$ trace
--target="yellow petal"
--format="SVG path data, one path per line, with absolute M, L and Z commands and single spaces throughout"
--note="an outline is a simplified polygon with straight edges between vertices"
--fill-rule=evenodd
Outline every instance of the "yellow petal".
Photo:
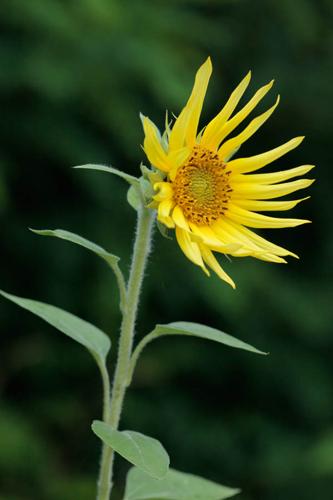
M 216 259 L 211 251 L 204 245 L 200 245 L 200 248 L 202 256 L 205 262 L 219 277 L 220 278 L 225 281 L 232 286 L 233 289 L 237 288 L 236 287 L 234 282 L 230 277 L 222 268 Z
M 174 205 L 174 201 L 172 199 L 168 199 L 160 202 L 158 207 L 157 216 L 158 220 L 164 224 L 169 228 L 173 228 L 174 227 L 174 223 L 171 217 L 170 218 L 170 213 Z
M 261 236 L 249 229 L 243 226 L 236 224 L 231 221 L 228 221 L 229 225 L 237 228 L 238 233 L 242 234 L 251 241 L 257 246 L 267 252 L 275 254 L 279 256 L 292 256 L 298 259 L 299 257 L 294 253 L 267 240 Z
M 242 208 L 252 211 L 283 211 L 291 209 L 295 207 L 299 203 L 309 198 L 310 197 L 306 197 L 301 199 L 295 200 L 273 201 L 244 200 L 241 199 L 234 202 L 234 204 Z
M 279 103 L 280 98 L 279 95 L 274 105 L 264 113 L 260 115 L 251 121 L 249 125 L 239 134 L 235 137 L 227 141 L 222 145 L 218 151 L 218 153 L 221 159 L 225 158 L 253 135 L 265 122 L 269 118 L 276 108 Z
M 255 251 L 265 251 L 261 247 L 257 245 L 237 229 L 238 225 L 234 224 L 230 221 L 224 218 L 216 222 L 212 227 L 215 233 L 217 233 L 220 237 L 224 239 L 228 239 L 229 241 L 234 242 L 240 243 L 251 251 L 252 254 Z
M 294 138 L 280 146 L 269 151 L 251 157 L 235 159 L 230 161 L 227 165 L 233 172 L 237 173 L 241 173 L 250 172 L 259 169 L 281 157 L 282 156 L 298 146 L 303 140 L 304 136 Z
M 216 141 L 213 148 L 217 148 L 222 141 L 244 120 L 257 105 L 272 87 L 274 81 L 273 79 L 270 83 L 260 88 L 246 105 L 228 121 L 225 124 L 216 135 Z
M 246 183 L 239 184 L 233 183 L 232 186 L 233 189 L 232 196 L 234 200 L 241 199 L 255 199 L 259 200 L 277 198 L 308 187 L 315 181 L 312 179 L 297 179 L 299 180 L 279 184 L 267 185 L 254 184 Z
M 191 151 L 189 148 L 185 147 L 178 150 L 174 151 L 171 152 L 168 156 L 169 163 L 173 165 L 169 172 L 169 178 L 173 181 L 175 178 L 179 167 L 185 162 L 189 155 L 190 155 Z
M 169 199 L 171 199 L 173 195 L 173 191 L 171 183 L 167 182 L 156 182 L 153 187 L 154 187 L 154 190 L 159 192 L 152 198 L 156 201 L 163 201 Z
M 232 254 L 241 247 L 241 245 L 233 242 L 228 241 L 219 237 L 210 227 L 206 226 L 198 226 L 194 223 L 190 223 L 190 227 L 195 236 L 198 238 L 198 242 L 202 243 L 211 249 L 220 253 L 227 254 Z
M 246 256 L 250 255 L 261 260 L 268 260 L 272 262 L 282 262 L 278 259 L 274 259 L 274 255 L 279 256 L 285 256 L 290 255 L 297 258 L 297 255 L 266 240 L 249 229 L 248 229 L 225 218 L 223 220 L 219 220 L 214 226 L 214 230 L 223 237 L 228 238 L 232 241 L 239 242 L 242 244 L 241 250 L 235 253 L 236 256 Z
M 184 163 L 190 154 L 191 153 L 191 149 L 187 147 L 184 147 L 173 151 L 168 154 L 168 160 L 170 164 L 174 167 L 178 167 Z
M 251 77 L 251 71 L 246 76 L 240 83 L 232 93 L 229 98 L 225 105 L 222 109 L 210 123 L 208 124 L 203 133 L 200 143 L 202 146 L 211 149 L 215 149 L 219 141 L 218 139 L 220 131 L 226 122 L 233 112 L 244 93 L 250 81 Z
M 304 223 L 308 223 L 311 221 L 299 219 L 285 218 L 276 218 L 260 214 L 246 210 L 236 206 L 229 203 L 227 212 L 226 213 L 226 217 L 240 224 L 243 224 L 249 227 L 260 228 L 272 228 L 295 227 Z
M 181 249 L 187 258 L 195 264 L 201 267 L 206 273 L 208 272 L 204 264 L 200 250 L 199 245 L 191 240 L 188 232 L 176 226 L 176 237 L 179 245 Z
M 160 134 L 157 128 L 151 120 L 147 117 L 140 115 L 142 122 L 144 130 L 145 135 L 144 144 L 144 150 L 151 164 L 155 167 L 165 172 L 169 171 L 171 167 L 168 162 L 167 155 L 162 146 Z
M 174 150 L 179 149 L 186 145 L 191 147 L 194 143 L 196 138 L 198 124 L 202 107 L 208 84 L 212 71 L 212 65 L 209 57 L 199 69 L 196 75 L 193 89 L 189 99 L 185 107 L 184 107 L 172 128 L 169 138 L 169 147 L 171 151 Z
M 199 236 L 201 242 L 208 246 L 225 246 L 225 243 L 221 241 L 215 233 L 207 226 L 200 226 L 200 227 L 193 223 L 190 223 L 190 227 L 193 233 L 197 236 Z
M 237 183 L 247 183 L 268 184 L 272 184 L 280 182 L 285 181 L 294 177 L 305 175 L 307 173 L 315 167 L 314 165 L 302 165 L 294 168 L 276 172 L 260 174 L 236 174 L 232 175 L 232 180 Z
M 166 227 L 170 229 L 174 229 L 175 227 L 175 225 L 173 219 L 169 216 L 159 216 L 157 217 L 159 221 L 159 222 L 163 223 Z
M 176 225 L 177 226 L 187 231 L 190 231 L 188 223 L 184 216 L 182 209 L 177 205 L 176 205 L 172 213 L 172 218 Z

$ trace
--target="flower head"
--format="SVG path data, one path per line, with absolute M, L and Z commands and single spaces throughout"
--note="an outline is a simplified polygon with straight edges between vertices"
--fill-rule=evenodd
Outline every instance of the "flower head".
M 304 137 L 297 137 L 271 150 L 254 156 L 231 159 L 241 145 L 253 135 L 270 116 L 278 105 L 279 97 L 271 108 L 253 119 L 240 133 L 234 135 L 234 130 L 252 111 L 272 87 L 273 81 L 259 89 L 245 106 L 233 114 L 252 77 L 250 71 L 232 93 L 221 111 L 198 134 L 198 125 L 203 103 L 212 69 L 209 57 L 197 72 L 192 92 L 185 106 L 172 126 L 166 121 L 166 129 L 162 137 L 157 128 L 148 117 L 142 116 L 145 137 L 144 150 L 154 170 L 150 177 L 155 193 L 151 206 L 157 210 L 158 220 L 169 228 L 174 228 L 179 245 L 186 256 L 209 275 L 208 267 L 215 271 L 219 277 L 235 287 L 234 283 L 220 265 L 213 252 L 239 257 L 249 256 L 275 263 L 286 262 L 283 257 L 297 255 L 270 242 L 253 232 L 251 228 L 274 228 L 293 227 L 310 221 L 297 219 L 273 217 L 257 212 L 285 211 L 292 208 L 303 199 L 270 201 L 307 187 L 314 181 L 309 179 L 290 180 L 305 174 L 312 169 L 312 164 L 270 173 L 253 173 L 297 147 Z

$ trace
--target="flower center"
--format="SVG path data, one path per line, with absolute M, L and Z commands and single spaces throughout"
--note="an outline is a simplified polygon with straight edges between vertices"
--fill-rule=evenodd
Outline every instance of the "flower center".
M 190 157 L 186 161 L 178 170 L 173 183 L 174 196 L 174 200 L 182 209 L 186 218 L 191 222 L 201 225 L 210 225 L 225 213 L 232 189 L 230 188 L 229 179 L 230 171 L 226 171 L 226 165 L 219 157 L 217 153 L 199 146 L 195 146 Z

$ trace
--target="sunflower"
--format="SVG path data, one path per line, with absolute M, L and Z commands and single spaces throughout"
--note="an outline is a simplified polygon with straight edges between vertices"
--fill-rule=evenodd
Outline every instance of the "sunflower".
M 296 137 L 273 149 L 254 156 L 231 159 L 242 144 L 252 136 L 271 115 L 279 103 L 279 95 L 273 106 L 255 118 L 238 134 L 229 137 L 238 126 L 252 111 L 272 87 L 273 81 L 259 89 L 244 107 L 233 114 L 252 77 L 250 71 L 232 93 L 221 111 L 198 134 L 198 125 L 201 111 L 212 69 L 211 61 L 209 57 L 197 72 L 192 92 L 185 106 L 172 126 L 166 118 L 165 132 L 161 135 L 158 129 L 148 117 L 141 116 L 145 135 L 143 148 L 153 168 L 153 173 L 149 176 L 155 193 L 151 207 L 157 210 L 157 219 L 168 228 L 174 229 L 178 243 L 187 258 L 209 275 L 208 267 L 235 289 L 235 283 L 222 268 L 213 252 L 239 257 L 249 256 L 266 261 L 278 263 L 286 262 L 284 258 L 289 255 L 298 258 L 295 254 L 265 239 L 254 232 L 251 228 L 274 228 L 293 227 L 311 221 L 298 219 L 272 217 L 257 212 L 283 211 L 291 209 L 304 199 L 271 201 L 307 187 L 312 183 L 311 179 L 289 180 L 307 174 L 314 165 L 303 165 L 295 168 L 269 173 L 252 173 L 279 158 L 298 146 L 305 137 Z

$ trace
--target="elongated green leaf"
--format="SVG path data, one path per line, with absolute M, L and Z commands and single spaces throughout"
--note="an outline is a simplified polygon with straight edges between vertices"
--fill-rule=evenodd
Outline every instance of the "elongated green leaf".
M 94 164 L 85 164 L 87 165 L 82 165 L 73 167 L 73 168 L 78 169 L 87 169 L 101 171 L 113 174 L 118 176 L 122 178 L 132 185 L 139 185 L 139 179 L 131 175 L 127 174 L 124 172 L 109 166 Z
M 128 473 L 124 500 L 221 500 L 229 498 L 239 493 L 240 489 L 235 489 L 224 486 L 218 484 L 200 477 L 170 469 L 165 478 L 159 480 L 153 479 L 139 469 L 132 467 Z
M 111 344 L 109 337 L 101 330 L 86 321 L 81 319 L 76 316 L 57 307 L 44 303 L 12 295 L 0 290 L 0 295 L 15 303 L 25 309 L 40 317 L 60 331 L 85 347 L 98 359 L 105 360 L 107 354 L 110 348 Z
M 121 310 L 124 310 L 126 298 L 126 286 L 124 277 L 118 263 L 120 259 L 119 257 L 108 252 L 102 247 L 74 233 L 62 229 L 51 230 L 47 229 L 43 230 L 29 229 L 33 232 L 39 235 L 46 236 L 52 236 L 77 244 L 93 252 L 107 262 L 113 271 L 116 277 L 119 289 L 120 297 L 120 304 Z M 131 188 L 135 189 L 132 185 Z
M 105 443 L 127 460 L 150 476 L 157 479 L 163 478 L 167 474 L 169 466 L 169 456 L 159 441 L 134 431 L 116 431 L 109 425 L 101 421 L 95 420 L 92 425 L 93 432 Z
M 110 253 L 100 246 L 74 233 L 65 230 L 59 229 L 53 230 L 47 229 L 41 230 L 31 229 L 31 231 L 39 235 L 56 237 L 79 245 L 93 252 L 106 261 L 112 267 L 118 263 L 120 259 L 117 256 Z
M 157 325 L 152 332 L 151 332 L 142 339 L 136 347 L 132 355 L 131 360 L 127 384 L 130 385 L 135 367 L 138 359 L 145 346 L 153 340 L 166 335 L 180 335 L 193 336 L 214 341 L 228 346 L 245 350 L 255 353 L 264 355 L 268 354 L 232 336 L 221 331 L 208 326 L 196 323 L 186 322 L 173 322 L 165 325 Z
M 259 354 L 267 354 L 244 342 L 232 336 L 214 328 L 202 324 L 187 322 L 174 322 L 164 325 L 157 325 L 151 334 L 157 337 L 165 335 L 182 335 L 193 336 L 215 341 L 228 346 L 245 350 Z

